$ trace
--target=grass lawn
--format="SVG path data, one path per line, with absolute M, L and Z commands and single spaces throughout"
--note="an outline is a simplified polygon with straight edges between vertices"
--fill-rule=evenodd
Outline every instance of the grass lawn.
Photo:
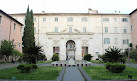
M 106 66 L 90 66 L 88 67 L 83 67 L 83 70 L 92 78 L 90 79 L 97 80 L 101 80 L 116 79 L 128 79 L 128 75 L 133 75 L 133 79 L 137 79 L 137 68 L 129 67 L 127 66 L 125 70 L 124 69 L 123 73 L 117 73 L 119 74 L 115 73 L 108 72 L 106 68 L 104 67 Z
M 62 67 L 51 67 L 43 66 L 39 66 L 37 70 L 29 73 L 20 73 L 20 71 L 15 68 L 17 67 L 6 69 L 4 69 L 0 70 L 0 79 L 11 79 L 12 76 L 16 77 L 17 80 L 56 80 L 57 76 L 58 76 L 60 71 L 61 71 Z
M 44 63 L 52 63 L 54 61 L 37 61 L 37 64 Z

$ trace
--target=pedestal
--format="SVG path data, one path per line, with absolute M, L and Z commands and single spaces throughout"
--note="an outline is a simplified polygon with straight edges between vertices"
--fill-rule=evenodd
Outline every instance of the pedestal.
M 75 60 L 71 59 L 69 60 L 68 61 L 68 65 L 75 65 Z

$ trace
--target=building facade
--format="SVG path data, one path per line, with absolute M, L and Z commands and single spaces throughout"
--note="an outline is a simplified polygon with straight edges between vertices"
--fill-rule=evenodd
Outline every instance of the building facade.
M 88 13 L 45 13 L 44 11 L 41 13 L 34 13 L 35 40 L 37 45 L 43 46 L 44 53 L 49 61 L 52 57 L 54 53 L 55 53 L 59 54 L 60 60 L 66 60 L 70 58 L 68 55 L 69 53 L 74 54 L 75 57 L 73 58 L 76 60 L 82 60 L 83 56 L 86 54 L 90 54 L 95 57 L 92 58 L 96 59 L 99 54 L 104 54 L 106 49 L 111 46 L 116 46 L 124 50 L 125 49 L 128 47 L 128 43 L 132 42 L 131 41 L 131 26 L 130 15 L 126 14 L 121 14 L 117 13 L 111 14 L 98 13 L 98 11 L 90 9 Z M 21 13 L 23 14 L 11 14 L 11 16 L 15 18 L 22 23 L 24 23 L 25 18 L 25 14 Z
M 5 11 L 0 10 L 0 41 L 5 40 L 12 41 L 15 46 L 15 50 L 16 49 L 21 52 L 22 52 L 22 30 L 23 24 L 22 24 L 18 21 L 9 15 L 4 12 Z
M 131 29 L 132 31 L 131 34 L 132 32 L 131 37 L 134 48 L 137 44 L 137 9 L 134 10 L 134 11 L 130 13 L 131 19 Z

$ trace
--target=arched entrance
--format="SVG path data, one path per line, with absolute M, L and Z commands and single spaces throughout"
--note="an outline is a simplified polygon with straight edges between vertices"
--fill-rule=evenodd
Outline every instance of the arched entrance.
M 75 42 L 72 40 L 68 40 L 66 44 L 66 59 L 68 60 L 73 57 L 74 61 L 75 59 Z

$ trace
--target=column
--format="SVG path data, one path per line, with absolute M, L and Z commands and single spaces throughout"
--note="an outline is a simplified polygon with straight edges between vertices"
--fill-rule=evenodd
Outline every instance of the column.
M 61 39 L 60 44 L 60 52 L 59 56 L 60 60 L 66 60 L 66 43 L 65 39 Z
M 47 40 L 47 44 L 45 45 L 47 45 L 46 54 L 47 60 L 52 60 L 53 52 L 53 44 L 52 40 Z
M 80 39 L 79 39 L 75 41 L 75 45 L 76 49 L 75 54 L 75 60 L 82 60 L 82 50 L 81 43 Z

